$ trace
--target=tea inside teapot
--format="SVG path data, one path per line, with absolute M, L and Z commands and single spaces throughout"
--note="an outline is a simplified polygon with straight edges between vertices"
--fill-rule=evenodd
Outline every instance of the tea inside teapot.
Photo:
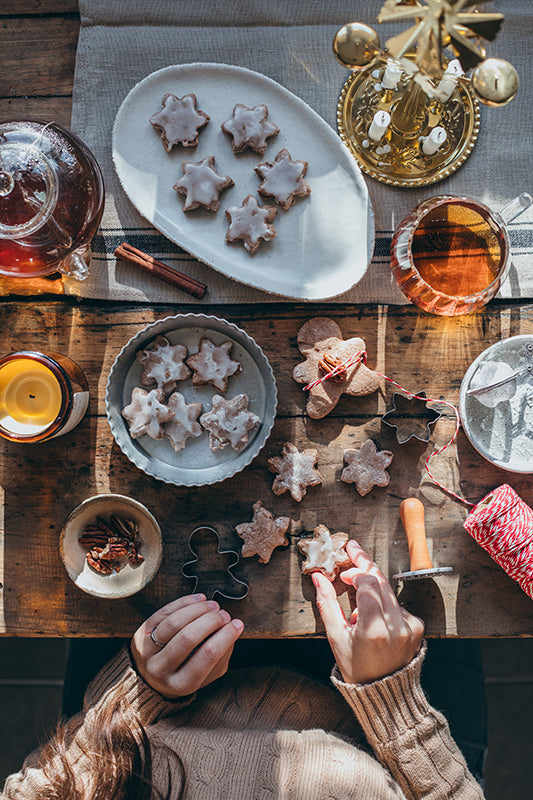
M 58 124 L 23 121 L 0 124 L 0 274 L 23 278 L 48 275 L 56 271 L 82 279 L 87 276 L 90 254 L 89 244 L 96 232 L 103 212 L 104 188 L 100 169 L 93 155 L 79 138 Z

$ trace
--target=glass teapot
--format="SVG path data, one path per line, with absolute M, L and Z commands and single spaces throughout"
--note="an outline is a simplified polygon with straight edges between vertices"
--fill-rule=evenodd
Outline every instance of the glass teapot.
M 100 169 L 93 155 L 79 138 L 59 124 L 28 121 L 18 121 L 0 124 L 0 275 L 22 278 L 44 276 L 58 271 L 81 280 L 87 277 L 90 258 L 90 242 L 97 230 L 102 216 L 104 201 L 104 186 Z

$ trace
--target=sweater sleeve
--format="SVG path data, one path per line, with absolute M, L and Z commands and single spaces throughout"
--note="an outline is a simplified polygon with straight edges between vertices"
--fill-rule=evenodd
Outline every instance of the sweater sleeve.
M 83 775 L 94 772 L 94 761 L 91 743 L 100 723 L 99 712 L 120 699 L 124 701 L 126 706 L 136 714 L 138 720 L 145 728 L 164 716 L 169 715 L 189 705 L 193 701 L 194 695 L 173 701 L 168 700 L 151 688 L 135 671 L 128 648 L 125 647 L 102 669 L 88 687 L 84 700 L 83 710 L 65 723 L 66 761 L 69 769 L 83 781 Z M 27 757 L 20 772 L 9 776 L 0 795 L 0 800 L 38 800 L 49 786 L 49 780 L 42 765 L 42 750 L 37 750 Z M 56 754 L 48 759 L 46 773 L 54 775 L 64 774 L 65 765 Z
M 388 770 L 400 786 L 408 800 L 483 800 L 484 795 L 481 788 L 469 771 L 461 752 L 451 736 L 448 724 L 443 715 L 431 707 L 421 687 L 420 676 L 426 649 L 425 643 L 418 655 L 404 668 L 380 680 L 365 685 L 344 683 L 338 667 L 333 670 L 332 681 L 354 711 L 377 758 Z

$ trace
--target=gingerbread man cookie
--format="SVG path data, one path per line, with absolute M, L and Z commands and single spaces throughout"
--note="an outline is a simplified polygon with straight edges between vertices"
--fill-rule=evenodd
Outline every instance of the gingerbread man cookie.
M 243 370 L 240 363 L 231 359 L 233 343 L 228 341 L 217 346 L 209 339 L 202 337 L 199 343 L 199 351 L 188 358 L 186 364 L 193 369 L 192 385 L 196 387 L 210 384 L 222 392 L 226 392 L 229 378 L 236 375 Z
M 272 487 L 273 491 L 277 496 L 289 491 L 295 501 L 300 502 L 306 493 L 308 487 L 321 484 L 324 480 L 316 467 L 317 459 L 317 451 L 313 449 L 307 449 L 301 452 L 291 442 L 285 442 L 282 451 L 282 456 L 270 458 L 267 463 L 270 470 L 277 474 Z
M 268 145 L 267 138 L 278 135 L 280 128 L 268 119 L 268 109 L 266 105 L 260 105 L 250 108 L 240 104 L 235 104 L 232 117 L 221 124 L 221 128 L 224 132 L 232 137 L 232 149 L 234 153 L 239 153 L 248 148 L 261 155 L 265 153 Z
M 137 353 L 137 359 L 144 368 L 140 380 L 142 386 L 153 386 L 154 384 L 168 394 L 176 388 L 178 381 L 187 379 L 191 374 L 191 370 L 185 365 L 184 360 L 187 354 L 187 348 L 183 345 L 172 345 L 166 337 L 159 335 L 149 346 Z
M 393 460 L 393 453 L 389 451 L 377 451 L 375 443 L 367 438 L 358 449 L 350 449 L 344 450 L 344 459 L 347 465 L 342 471 L 341 480 L 347 483 L 354 483 L 360 495 L 364 496 L 369 493 L 374 486 L 385 487 L 390 483 L 390 477 L 386 470 Z
M 283 149 L 277 153 L 273 162 L 267 162 L 260 164 L 254 168 L 259 177 L 263 179 L 257 190 L 259 194 L 265 197 L 272 197 L 284 210 L 288 210 L 294 203 L 297 197 L 306 197 L 312 192 L 308 183 L 303 179 L 307 172 L 309 162 L 300 160 L 293 161 L 288 150 Z
M 213 451 L 224 448 L 229 445 L 236 451 L 244 449 L 248 443 L 249 434 L 257 428 L 261 421 L 259 417 L 248 410 L 248 395 L 240 394 L 229 400 L 219 395 L 213 395 L 211 410 L 200 417 L 200 425 L 209 432 L 209 446 Z
M 248 195 L 240 207 L 231 207 L 225 210 L 225 214 L 229 224 L 225 238 L 226 242 L 242 241 L 245 248 L 250 254 L 254 254 L 261 244 L 261 240 L 270 241 L 276 237 L 276 231 L 273 225 L 271 224 L 277 212 L 276 208 L 272 206 L 260 206 L 257 200 L 252 195 Z
M 275 548 L 279 546 L 287 546 L 289 542 L 285 535 L 290 523 L 290 519 L 286 517 L 275 518 L 273 514 L 263 506 L 260 500 L 253 504 L 253 520 L 249 523 L 243 523 L 236 526 L 237 533 L 243 540 L 242 557 L 250 557 L 257 554 L 259 563 L 268 563 Z
M 170 152 L 173 146 L 180 144 L 187 147 L 196 147 L 199 139 L 199 128 L 207 124 L 210 118 L 207 114 L 197 108 L 197 97 L 193 94 L 188 94 L 180 99 L 171 93 L 163 95 L 161 110 L 150 117 L 150 122 L 155 129 L 159 131 L 166 151 Z
M 325 525 L 319 525 L 314 530 L 312 539 L 301 538 L 298 542 L 298 548 L 306 556 L 301 568 L 304 575 L 319 571 L 327 577 L 330 581 L 334 581 L 342 570 L 350 568 L 353 564 L 345 549 L 346 544 L 349 538 L 347 534 L 343 532 L 331 533 Z
M 174 392 L 167 400 L 168 407 L 172 410 L 174 417 L 168 422 L 164 424 L 164 434 L 170 441 L 173 447 L 176 452 L 184 448 L 189 438 L 201 436 L 203 431 L 197 419 L 202 410 L 202 405 L 199 401 L 187 404 L 183 395 L 178 392 Z
M 164 394 L 161 388 L 153 389 L 148 392 L 139 387 L 135 387 L 132 392 L 131 403 L 122 410 L 122 414 L 129 423 L 129 430 L 131 438 L 136 439 L 145 434 L 154 439 L 160 439 L 164 437 L 163 425 L 174 417 L 174 413 L 164 402 Z
M 365 341 L 357 336 L 345 341 L 342 337 L 342 333 L 337 323 L 328 318 L 320 317 L 311 319 L 303 325 L 298 334 L 298 347 L 307 360 L 294 367 L 293 376 L 298 383 L 307 385 L 312 384 L 309 388 L 309 396 L 307 404 L 307 414 L 314 419 L 323 418 L 335 407 L 342 393 L 354 396 L 366 395 L 377 390 L 380 382 L 379 376 L 367 367 L 362 360 L 357 360 L 357 355 L 365 352 Z M 324 377 L 337 366 L 339 373 L 329 378 Z M 354 362 L 343 370 L 340 366 L 351 358 Z
M 218 211 L 220 204 L 219 194 L 225 189 L 234 185 L 232 178 L 227 175 L 219 175 L 215 170 L 215 156 L 208 156 L 199 162 L 187 161 L 182 162 L 183 176 L 172 186 L 178 194 L 185 195 L 185 201 L 183 205 L 183 211 L 191 211 L 201 207 L 212 212 Z

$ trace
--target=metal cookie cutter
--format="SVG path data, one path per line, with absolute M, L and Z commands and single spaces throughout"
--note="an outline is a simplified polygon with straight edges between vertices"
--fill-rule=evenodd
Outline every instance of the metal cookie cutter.
M 236 577 L 232 571 L 239 561 L 239 554 L 233 550 L 221 550 L 219 533 L 214 528 L 207 526 L 200 526 L 191 533 L 189 540 L 189 548 L 196 558 L 185 563 L 182 568 L 182 573 L 185 577 L 195 579 L 193 593 L 200 591 L 204 593 L 209 600 L 217 593 L 226 599 L 233 600 L 243 599 L 248 593 L 248 584 Z
M 413 437 L 423 442 L 428 442 L 431 435 L 430 427 L 442 416 L 441 412 L 427 406 L 427 400 L 422 398 L 426 398 L 426 392 L 415 392 L 416 396 L 407 397 L 395 391 L 392 397 L 392 408 L 382 416 L 382 422 L 396 430 L 396 437 L 399 444 L 403 444 Z

